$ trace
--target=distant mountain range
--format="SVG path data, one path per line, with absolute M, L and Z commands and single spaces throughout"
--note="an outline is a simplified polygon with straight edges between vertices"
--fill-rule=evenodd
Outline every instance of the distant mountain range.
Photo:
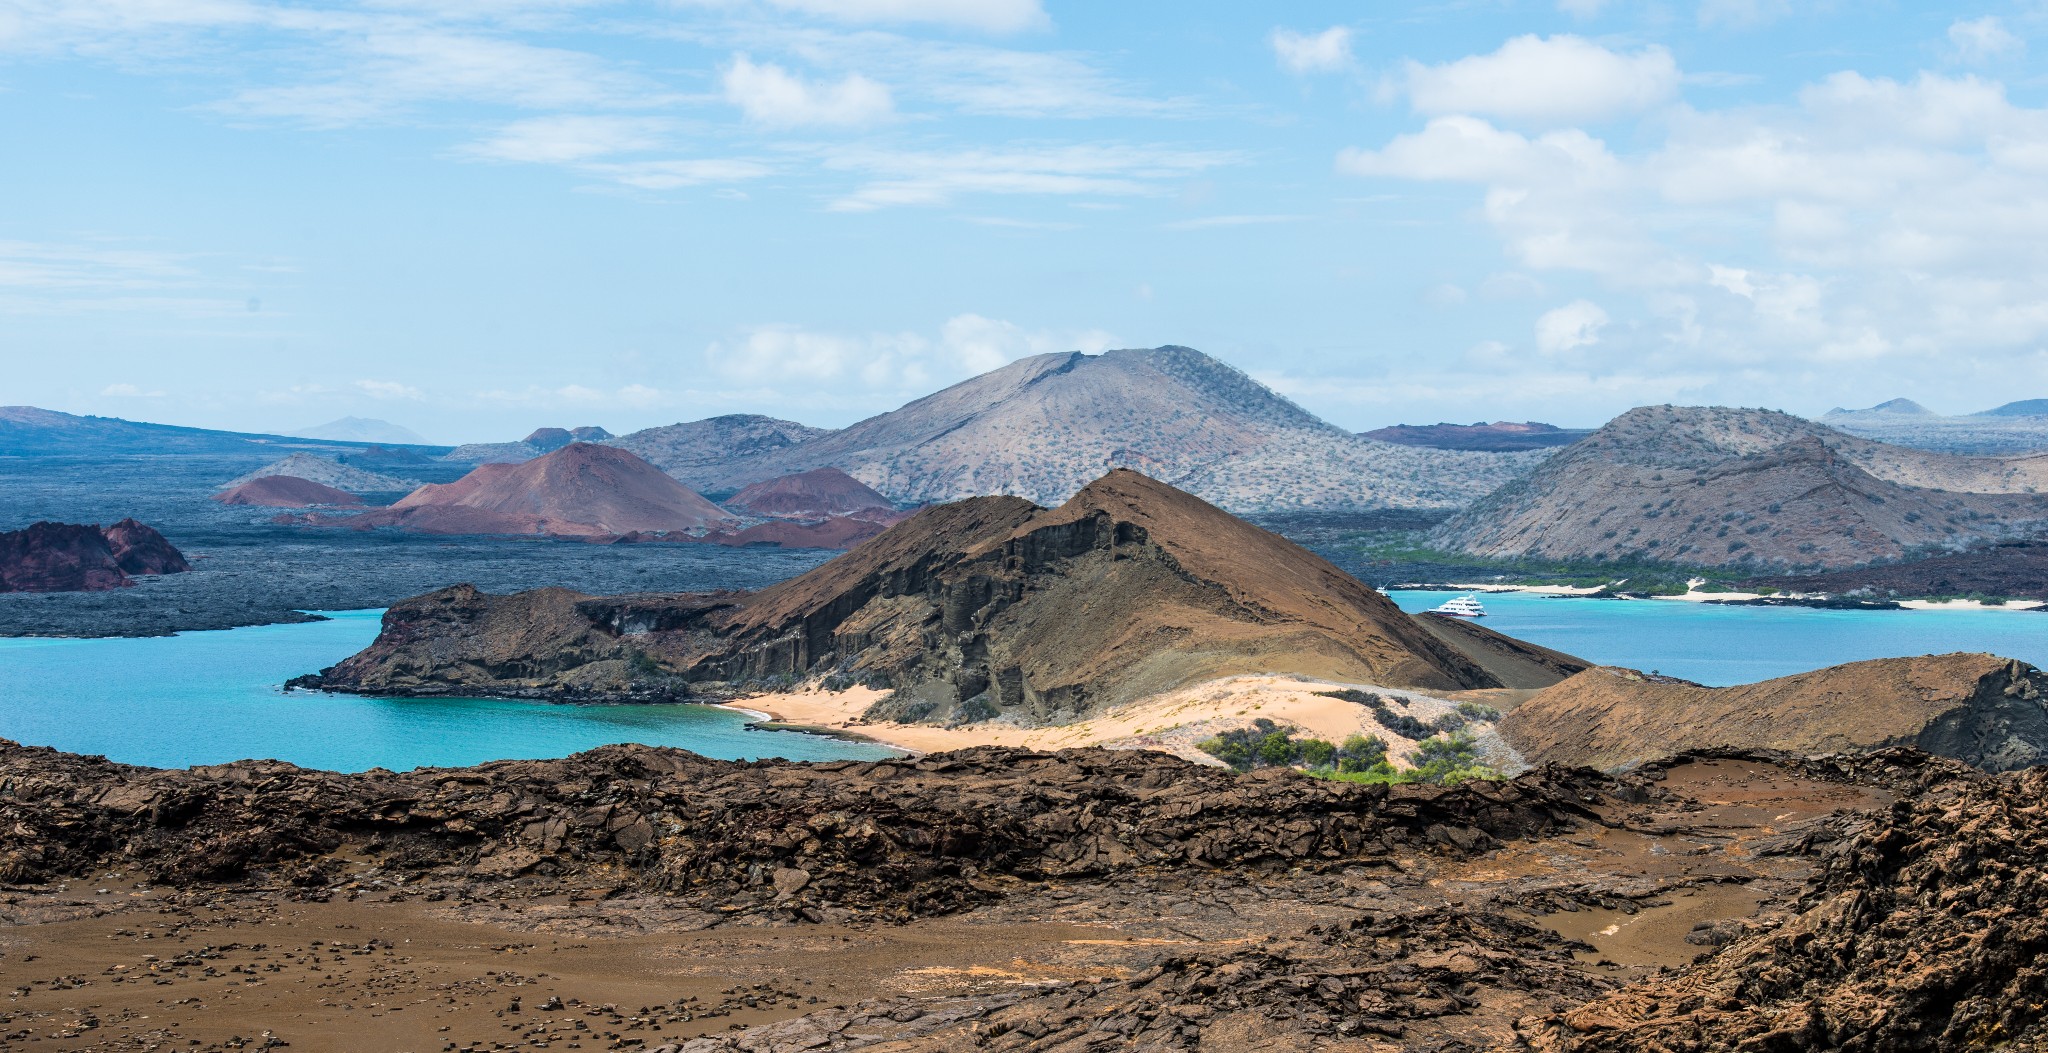
M 2048 451 L 2048 399 L 2032 399 L 2010 402 L 1995 408 L 1961 416 L 1940 415 L 1910 399 L 1898 398 L 1862 410 L 1834 409 L 1820 417 L 1820 422 L 1838 430 L 1873 440 L 1962 455 L 1991 456 Z
M 1055 506 L 1112 467 L 1130 467 L 1237 511 L 1355 508 L 1458 507 L 1522 473 L 1546 455 L 1444 450 L 1365 439 L 1323 421 L 1229 366 L 1190 348 L 1168 347 L 1089 353 L 1057 353 L 1026 358 L 835 432 L 762 417 L 724 417 L 638 432 L 615 440 L 705 494 L 728 494 L 757 482 L 818 468 L 836 467 L 900 504 L 946 501 L 975 495 L 1008 494 Z
M 1433 544 L 1484 556 L 1658 560 L 1704 566 L 1836 568 L 2037 534 L 2048 524 L 2048 455 L 2004 459 L 1959 457 L 1874 442 L 1775 411 L 1660 406 L 1632 409 L 1538 468 L 1452 517 L 1431 533 Z
M 1361 433 L 1364 438 L 1399 444 L 1458 450 L 1517 451 L 1567 446 L 1592 433 L 1592 429 L 1563 429 L 1549 424 L 1534 422 L 1499 422 L 1487 423 L 1482 421 L 1469 425 L 1442 423 L 1431 425 L 1395 425 Z
M 367 454 L 436 456 L 447 451 L 448 447 L 412 447 L 400 450 L 379 449 L 378 444 L 358 441 L 225 431 L 130 421 L 118 418 L 76 415 L 33 407 L 0 407 L 0 454 L 86 457 L 123 454 L 241 456 L 271 460 L 297 450 L 355 457 Z
M 381 420 L 348 416 L 313 427 L 299 430 L 296 434 L 303 437 L 351 442 L 404 445 L 429 445 L 424 438 L 407 428 Z

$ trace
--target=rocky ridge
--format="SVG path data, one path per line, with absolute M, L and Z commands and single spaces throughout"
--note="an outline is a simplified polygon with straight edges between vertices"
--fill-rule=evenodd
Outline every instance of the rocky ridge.
M 766 418 L 748 418 L 759 437 L 757 449 L 739 453 L 724 436 L 726 418 L 641 432 L 616 440 L 706 493 L 727 493 L 761 481 L 818 468 L 837 467 L 900 505 L 940 502 L 988 494 L 1016 495 L 1044 505 L 1059 504 L 1107 470 L 1124 467 L 1161 479 L 1230 510 L 1459 506 L 1519 475 L 1543 456 L 1434 450 L 1365 440 L 1321 420 L 1238 371 L 1194 349 L 1170 346 L 1089 354 L 1074 352 L 1028 357 L 838 431 L 800 434 Z
M 718 762 L 676 749 L 614 745 L 556 761 L 501 761 L 472 768 L 342 774 L 259 760 L 173 771 L 138 768 L 0 741 L 0 768 L 11 791 L 0 799 L 0 818 L 14 831 L 0 850 L 0 882 L 48 882 L 116 863 L 168 884 L 232 884 L 261 879 L 319 887 L 332 879 L 339 856 L 361 851 L 407 882 L 551 886 L 604 875 L 732 917 L 745 913 L 792 920 L 902 919 L 950 912 L 1002 897 L 1017 882 L 1086 877 L 1178 866 L 1280 869 L 1384 856 L 1399 849 L 1462 855 L 1585 820 L 1609 783 L 1590 772 L 1547 771 L 1508 782 L 1451 788 L 1364 786 L 1318 781 L 1284 770 L 1244 777 L 1157 754 L 1095 750 L 1044 753 L 984 748 L 898 762 Z

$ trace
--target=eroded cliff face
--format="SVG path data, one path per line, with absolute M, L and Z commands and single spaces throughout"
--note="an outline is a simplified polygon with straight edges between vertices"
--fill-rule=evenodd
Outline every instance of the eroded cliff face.
M 1063 723 L 1109 705 L 1215 677 L 1253 672 L 1281 672 L 1428 689 L 1500 686 L 1496 678 L 1367 587 L 1305 550 L 1137 473 L 1115 472 L 1057 510 L 1044 510 L 1018 498 L 975 498 L 925 510 L 858 549 L 806 575 L 753 594 L 583 597 L 556 590 L 493 598 L 463 586 L 392 607 L 377 644 L 307 683 L 344 690 L 409 693 L 474 692 L 566 698 L 709 695 L 832 673 L 895 690 L 877 717 L 963 723 L 1000 716 L 1024 724 Z

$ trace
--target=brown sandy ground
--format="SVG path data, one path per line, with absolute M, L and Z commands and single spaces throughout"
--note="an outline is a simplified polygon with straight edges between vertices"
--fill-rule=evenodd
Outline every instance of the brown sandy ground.
M 1219 763 L 1196 747 L 1202 740 L 1265 718 L 1300 734 L 1339 743 L 1352 734 L 1380 737 L 1388 745 L 1389 759 L 1400 768 L 1418 740 L 1395 733 L 1378 722 L 1366 706 L 1327 694 L 1342 689 L 1369 691 L 1386 699 L 1392 712 L 1430 723 L 1455 712 L 1459 700 L 1473 700 L 1490 705 L 1528 693 L 1500 689 L 1451 693 L 1441 697 L 1405 690 L 1284 675 L 1252 675 L 1223 678 L 1113 707 L 1072 723 L 1032 728 L 997 720 L 951 727 L 873 719 L 867 714 L 888 692 L 860 687 L 830 692 L 814 685 L 804 690 L 750 696 L 727 707 L 766 715 L 776 724 L 868 739 L 918 753 L 988 746 L 1059 749 L 1093 746 L 1161 751 L 1201 764 Z M 1518 771 L 1526 767 L 1494 731 L 1494 721 L 1480 719 L 1468 725 L 1485 754 L 1503 770 Z
M 871 1050 L 1451 1050 L 1513 1045 L 1528 1022 L 1554 1018 L 1635 978 L 1656 978 L 1785 912 L 1816 867 L 1818 850 L 1864 827 L 1892 794 L 1755 759 L 1690 760 L 1630 781 L 1557 785 L 1587 805 L 1582 819 L 1498 841 L 1468 826 L 1434 826 L 1431 838 L 1387 841 L 1388 851 L 1279 867 L 1240 862 L 1143 866 L 1007 882 L 965 909 L 893 924 L 791 922 L 772 910 L 721 915 L 689 897 L 645 889 L 599 867 L 544 891 L 442 870 L 416 879 L 356 864 L 330 885 L 141 883 L 117 860 L 66 881 L 8 887 L 0 899 L 0 1048 L 60 1051 L 292 1049 L 296 1051 L 569 1049 L 726 1051 Z M 928 757 L 920 771 L 953 763 Z

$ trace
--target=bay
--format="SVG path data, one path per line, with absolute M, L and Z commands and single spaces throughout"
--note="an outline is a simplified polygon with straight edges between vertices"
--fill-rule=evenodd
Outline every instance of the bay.
M 1753 682 L 1852 661 L 1968 651 L 1990 653 L 2048 667 L 2048 612 L 1993 610 L 1831 610 L 1796 607 L 1755 607 L 1668 600 L 1609 600 L 1515 592 L 1477 594 L 1489 615 L 1480 621 L 1484 627 L 1599 663 L 1647 670 L 1715 686 Z M 1456 592 L 1391 590 L 1386 594 L 1405 610 L 1418 612 L 1437 606 Z
M 282 690 L 286 679 L 331 665 L 368 645 L 377 634 L 381 610 L 326 612 L 329 621 L 182 633 L 175 636 L 133 639 L 0 638 L 0 737 L 144 766 L 177 767 L 268 757 L 308 767 L 345 771 L 469 765 L 499 759 L 558 757 L 612 743 L 631 742 L 684 748 L 715 758 L 870 759 L 897 755 L 887 747 L 804 734 L 749 728 L 746 714 L 702 705 L 568 705 L 489 699 L 392 699 Z

